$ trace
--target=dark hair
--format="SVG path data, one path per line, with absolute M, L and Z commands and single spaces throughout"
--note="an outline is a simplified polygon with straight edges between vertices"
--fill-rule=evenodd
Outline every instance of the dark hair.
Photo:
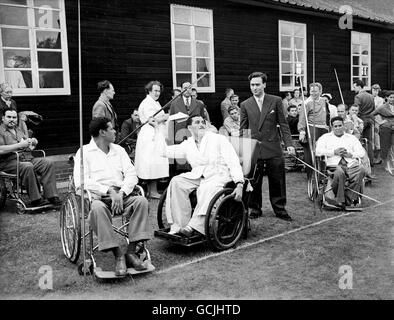
M 387 98 L 391 95 L 394 94 L 394 90 L 384 90 L 384 97 Z
M 0 111 L 0 116 L 2 116 L 0 117 L 5 116 L 6 112 L 9 111 L 13 111 L 17 113 L 17 110 L 13 107 L 8 107 Z
M 173 96 L 174 96 L 176 91 L 180 93 L 181 93 L 181 90 L 177 88 L 175 88 L 171 91 Z
M 163 92 L 163 86 L 159 81 L 155 80 L 154 81 L 150 81 L 149 83 L 145 85 L 145 91 L 147 95 L 148 93 L 152 91 L 153 85 L 158 85 L 160 87 L 160 91 Z
M 351 107 L 355 107 L 359 108 L 359 105 L 355 104 L 352 104 L 349 108 L 350 110 Z
M 239 96 L 235 94 L 234 94 L 230 96 L 230 100 L 235 97 L 238 97 L 239 99 Z
M 337 116 L 333 117 L 330 121 L 331 126 L 332 126 L 334 121 L 342 121 L 340 122 L 344 123 L 344 119 L 343 118 L 339 116 Z
M 354 79 L 353 84 L 357 84 L 355 85 L 362 87 L 360 88 L 364 88 L 364 82 L 362 80 L 358 79 L 356 80 L 355 81 Z
M 92 119 L 89 124 L 89 132 L 92 137 L 98 137 L 99 135 L 100 130 L 107 130 L 108 126 L 108 123 L 112 121 L 108 118 L 104 117 L 98 117 Z
M 196 88 L 192 88 L 191 90 L 197 92 L 197 89 Z
M 248 80 L 251 81 L 251 79 L 259 77 L 261 78 L 263 83 L 266 83 L 267 81 L 267 77 L 266 73 L 260 72 L 255 72 L 251 73 L 248 77 Z
M 190 116 L 189 116 L 187 120 L 186 125 L 188 126 L 192 124 L 193 118 L 198 117 L 202 117 L 201 115 L 195 114 Z
M 287 109 L 287 110 L 289 113 L 290 109 L 294 108 L 298 109 L 298 107 L 297 106 L 293 104 L 289 104 L 288 108 Z
M 104 80 L 97 83 L 97 90 L 98 90 L 100 94 L 106 89 L 109 89 L 111 84 L 112 83 L 107 80 Z
M 231 111 L 236 110 L 238 111 L 238 108 L 235 106 L 230 106 L 227 111 L 228 111 L 229 115 Z
M 299 91 L 301 94 L 301 92 L 300 88 L 295 88 L 293 91 L 294 94 L 296 92 L 294 91 Z

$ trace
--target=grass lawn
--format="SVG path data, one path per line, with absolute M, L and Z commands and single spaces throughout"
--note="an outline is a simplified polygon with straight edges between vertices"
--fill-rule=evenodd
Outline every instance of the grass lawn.
M 172 269 L 168 268 L 210 255 L 211 251 L 204 245 L 189 249 L 175 246 L 158 239 L 150 240 L 149 247 L 156 269 L 155 273 L 104 283 L 96 281 L 92 278 L 79 276 L 75 265 L 70 263 L 62 254 L 59 229 L 59 212 L 54 211 L 33 215 L 18 215 L 14 213 L 13 203 L 9 203 L 0 216 L 0 298 L 7 299 L 213 299 L 393 299 L 394 257 L 394 201 L 378 206 L 368 199 L 363 202 L 364 211 L 352 213 L 307 229 L 243 248 L 244 245 L 331 217 L 343 215 L 343 212 L 314 210 L 313 205 L 306 197 L 306 178 L 304 173 L 288 173 L 287 178 L 288 212 L 296 221 L 288 223 L 274 217 L 268 198 L 267 182 L 264 178 L 263 217 L 251 222 L 252 229 L 247 239 L 241 241 L 239 250 L 230 251 Z M 393 200 L 394 179 L 379 166 L 373 169 L 379 180 L 366 188 L 365 194 L 382 202 Z M 353 271 L 353 290 L 340 290 L 338 284 L 340 276 L 338 272 L 341 265 L 349 265 Z M 53 290 L 42 291 L 38 285 L 40 276 L 39 270 L 42 265 L 49 265 L 53 271 Z M 98 254 L 99 263 L 111 268 L 114 262 L 111 254 Z M 150 202 L 151 225 L 153 230 L 157 228 L 155 215 L 158 200 Z

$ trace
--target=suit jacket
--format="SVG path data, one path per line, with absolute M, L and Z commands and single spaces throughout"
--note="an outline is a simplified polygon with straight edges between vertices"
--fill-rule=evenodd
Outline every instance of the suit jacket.
M 241 103 L 241 119 L 240 130 L 241 135 L 250 137 L 259 141 L 260 143 L 256 152 L 258 153 L 256 156 L 261 159 L 268 159 L 274 157 L 283 156 L 280 133 L 277 127 L 278 124 L 286 147 L 293 146 L 289 127 L 283 112 L 282 98 L 269 94 L 265 94 L 261 113 L 255 98 L 253 96 Z M 246 129 L 250 129 L 249 133 Z
M 206 119 L 205 110 L 204 104 L 199 100 L 192 98 L 191 99 L 190 107 L 188 112 L 182 96 L 178 96 L 170 105 L 170 115 L 177 114 L 175 113 L 181 112 L 190 116 L 198 115 Z M 168 138 L 170 142 L 173 142 L 175 136 L 175 141 L 182 142 L 184 136 L 190 137 L 191 135 L 187 128 L 187 118 L 183 121 L 170 121 L 175 123 L 175 130 L 174 128 L 174 124 L 172 123 L 169 124 L 169 129 Z M 181 130 L 185 128 L 187 130 Z
M 105 117 L 110 119 L 113 126 L 116 130 L 118 129 L 117 116 L 112 106 L 109 102 L 107 103 L 100 99 L 98 100 L 97 100 L 92 109 L 92 118 L 101 117 Z

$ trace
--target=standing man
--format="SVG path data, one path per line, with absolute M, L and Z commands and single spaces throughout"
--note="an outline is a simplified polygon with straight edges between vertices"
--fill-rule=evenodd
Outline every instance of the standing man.
M 134 160 L 135 156 L 135 152 L 137 137 L 139 132 L 138 131 L 131 135 L 129 134 L 132 132 L 139 126 L 141 125 L 141 123 L 138 112 L 138 109 L 134 109 L 131 114 L 130 118 L 125 120 L 122 124 L 120 136 L 120 140 L 122 140 L 126 138 L 125 143 L 127 146 L 130 158 Z
M 221 102 L 221 114 L 222 112 L 223 121 L 229 116 L 228 109 L 231 106 L 231 102 L 230 98 L 233 94 L 234 96 L 234 90 L 230 88 L 226 88 L 225 91 L 225 95 L 226 95 L 225 99 Z
M 277 126 L 279 125 L 288 152 L 295 155 L 295 149 L 293 146 L 289 127 L 283 113 L 282 99 L 280 97 L 267 94 L 264 91 L 266 87 L 267 77 L 266 73 L 255 72 L 249 75 L 250 87 L 253 96 L 241 103 L 241 122 L 240 127 L 242 135 L 249 135 L 260 142 L 257 152 L 257 162 L 260 168 L 265 164 L 269 183 L 269 195 L 271 204 L 275 214 L 278 218 L 290 221 L 292 219 L 288 214 L 285 208 L 286 204 L 286 190 L 284 158 L 281 145 L 281 141 Z M 262 215 L 261 207 L 262 205 L 262 174 L 261 178 L 258 182 L 258 187 L 253 190 L 250 203 L 251 212 L 250 214 L 251 218 L 256 218 Z
M 96 118 L 103 117 L 109 118 L 111 122 L 114 129 L 118 131 L 117 115 L 113 107 L 109 101 L 113 99 L 115 92 L 113 85 L 107 80 L 104 80 L 97 83 L 97 89 L 101 95 L 94 105 L 92 111 L 92 118 Z
M 191 94 L 192 98 L 196 99 L 196 101 L 201 102 L 204 106 L 204 111 L 205 117 L 208 122 L 210 122 L 210 118 L 207 110 L 207 106 L 205 104 L 202 100 L 198 99 L 198 94 L 197 89 L 193 88 L 192 87 L 192 92 Z
M 374 146 L 374 164 L 378 164 L 382 163 L 382 160 L 380 154 L 380 142 L 379 127 L 382 121 L 382 118 L 378 113 L 374 118 L 375 123 L 374 128 L 373 134 Z M 378 95 L 381 90 L 380 86 L 379 84 L 375 84 L 371 87 L 371 91 L 374 98 L 375 106 L 375 110 L 385 103 L 384 99 Z
M 370 160 L 371 166 L 373 166 L 374 155 L 373 148 L 373 139 L 374 121 L 371 115 L 372 112 L 375 111 L 375 106 L 374 97 L 364 89 L 364 85 L 363 81 L 358 79 L 353 82 L 353 87 L 356 93 L 357 93 L 354 100 L 354 104 L 359 105 L 359 116 L 364 123 L 364 129 L 362 135 L 362 137 L 368 140 L 367 146 L 367 150 L 368 156 Z

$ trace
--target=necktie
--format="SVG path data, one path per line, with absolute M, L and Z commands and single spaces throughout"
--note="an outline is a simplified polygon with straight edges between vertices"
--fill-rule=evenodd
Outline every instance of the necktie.
M 258 101 L 258 105 L 261 113 L 262 110 L 262 107 L 263 103 L 262 98 L 259 98 Z
M 189 99 L 191 98 L 186 98 L 186 105 L 188 113 L 190 110 L 190 100 Z

